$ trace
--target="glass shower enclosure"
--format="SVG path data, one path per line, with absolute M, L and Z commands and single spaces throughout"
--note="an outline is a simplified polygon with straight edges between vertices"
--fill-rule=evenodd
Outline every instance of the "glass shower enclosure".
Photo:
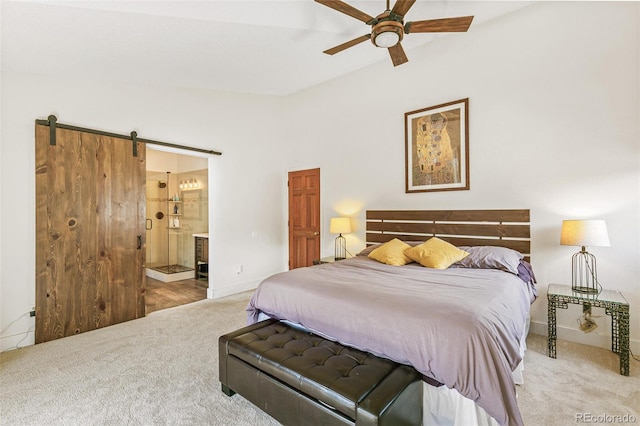
M 194 277 L 192 224 L 184 216 L 185 202 L 183 196 L 188 193 L 184 191 L 184 185 L 185 179 L 178 174 L 167 172 L 153 172 L 147 171 L 147 178 L 146 193 L 147 199 L 146 242 L 146 264 L 148 276 L 167 282 Z M 187 204 L 194 197 L 187 197 Z M 198 198 L 198 208 L 200 202 Z

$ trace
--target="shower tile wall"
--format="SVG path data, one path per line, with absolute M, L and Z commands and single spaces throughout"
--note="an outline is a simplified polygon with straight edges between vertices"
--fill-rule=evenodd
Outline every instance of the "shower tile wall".
M 146 258 L 147 268 L 168 265 L 182 265 L 193 269 L 195 261 L 193 233 L 208 233 L 208 169 L 171 174 L 167 177 L 167 173 L 147 171 L 146 195 L 147 199 L 147 218 L 151 220 L 153 225 L 151 230 L 147 230 Z M 178 204 L 180 211 L 180 227 L 169 229 L 169 213 L 167 199 L 177 194 L 182 202 Z M 197 180 L 199 187 L 194 190 L 180 190 L 179 181 L 187 181 L 191 179 Z M 160 220 L 155 216 L 159 211 L 163 216 Z M 166 188 L 160 188 L 160 182 L 166 183 Z
M 207 186 L 208 178 L 208 169 L 197 170 L 176 174 L 178 181 L 188 181 L 191 179 L 197 180 L 199 187 L 195 190 L 189 190 L 179 191 L 178 193 L 183 201 L 182 206 L 181 226 L 183 237 L 179 243 L 180 264 L 193 267 L 195 262 L 194 241 L 192 234 L 197 233 L 208 233 L 208 190 Z

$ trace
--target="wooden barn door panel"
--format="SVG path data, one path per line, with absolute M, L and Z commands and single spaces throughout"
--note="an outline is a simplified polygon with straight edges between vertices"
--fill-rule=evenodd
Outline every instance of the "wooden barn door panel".
M 137 157 L 133 156 L 132 142 L 123 139 L 73 130 L 57 129 L 55 145 L 50 145 L 50 127 L 36 124 L 36 344 L 144 316 L 144 289 L 145 145 L 138 142 Z
M 313 260 L 319 259 L 320 255 L 320 168 L 293 172 L 288 175 L 289 195 L 289 269 L 313 265 Z

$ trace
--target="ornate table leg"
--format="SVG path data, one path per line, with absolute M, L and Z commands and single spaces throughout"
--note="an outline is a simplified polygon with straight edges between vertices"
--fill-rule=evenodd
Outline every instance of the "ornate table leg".
M 556 358 L 556 314 L 557 296 L 553 295 L 548 295 L 548 356 L 552 358 Z
M 620 308 L 616 305 L 614 305 L 605 309 L 605 314 L 611 316 L 612 321 L 611 324 L 611 349 L 613 353 L 619 354 L 619 344 L 620 340 L 619 331 L 619 314 L 618 309 Z
M 629 332 L 630 334 L 629 326 L 630 318 L 628 305 L 624 306 L 619 306 L 616 313 L 618 330 L 618 352 L 620 359 L 620 374 L 622 375 L 629 376 Z

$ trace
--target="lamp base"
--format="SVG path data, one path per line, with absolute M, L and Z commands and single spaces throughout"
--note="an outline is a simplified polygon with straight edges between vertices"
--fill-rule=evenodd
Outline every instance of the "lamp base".
M 572 287 L 572 291 L 577 292 L 589 294 L 597 294 L 600 292 L 595 288 L 591 287 L 579 286 L 573 285 Z
M 338 237 L 336 237 L 335 242 L 335 248 L 334 257 L 336 261 L 345 259 L 346 257 L 346 241 L 345 237 L 343 237 L 341 233 L 340 233 Z
M 579 293 L 592 294 L 600 294 L 601 287 L 598 281 L 598 271 L 596 267 L 596 257 L 587 251 L 583 245 L 582 249 L 571 258 L 572 267 L 571 280 L 571 290 Z

